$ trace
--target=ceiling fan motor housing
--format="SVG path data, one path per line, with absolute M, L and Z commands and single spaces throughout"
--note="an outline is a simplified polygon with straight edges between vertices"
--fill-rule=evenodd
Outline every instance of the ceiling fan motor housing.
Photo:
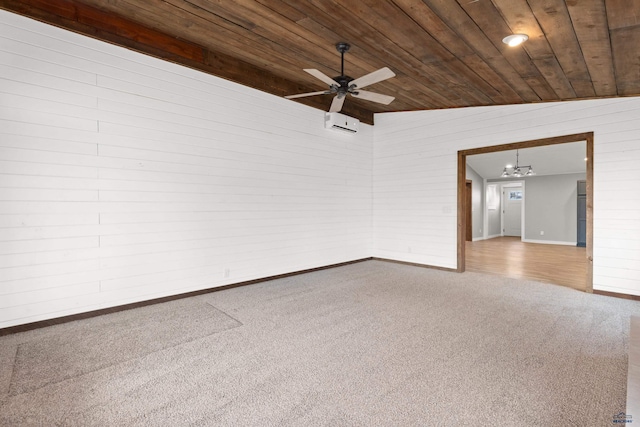
M 333 78 L 339 85 L 340 86 L 336 87 L 336 92 L 339 94 L 345 94 L 352 91 L 350 91 L 349 83 L 355 79 L 349 76 L 342 75 Z

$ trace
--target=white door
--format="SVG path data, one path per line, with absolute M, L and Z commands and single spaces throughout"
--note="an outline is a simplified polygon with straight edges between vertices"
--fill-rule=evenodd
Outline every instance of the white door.
M 504 236 L 516 236 L 521 237 L 522 232 L 521 229 L 521 214 L 522 202 L 524 195 L 522 187 L 505 187 L 503 190 L 504 199 L 503 221 L 504 227 L 503 232 Z

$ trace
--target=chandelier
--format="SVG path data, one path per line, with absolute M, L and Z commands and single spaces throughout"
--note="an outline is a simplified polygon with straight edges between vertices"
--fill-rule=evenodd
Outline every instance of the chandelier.
M 531 176 L 536 175 L 531 165 L 523 166 L 519 166 L 519 153 L 516 149 L 516 162 L 515 166 L 510 165 L 506 165 L 501 175 L 502 178 L 515 177 Z M 523 169 L 527 169 L 526 172 L 523 172 Z

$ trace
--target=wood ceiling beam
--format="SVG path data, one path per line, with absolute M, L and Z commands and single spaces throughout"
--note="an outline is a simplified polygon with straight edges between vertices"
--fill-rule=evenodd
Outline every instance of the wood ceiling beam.
M 250 87 L 279 96 L 317 90 L 317 88 L 304 86 L 224 53 L 215 51 L 195 43 L 173 37 L 122 16 L 75 1 L 67 0 L 0 0 L 0 8 L 84 35 L 114 44 L 125 48 L 202 71 Z M 342 112 L 365 123 L 373 124 L 373 112 L 361 106 L 356 102 L 346 102 Z M 328 110 L 331 98 L 320 96 L 318 97 L 301 98 L 296 101 L 321 110 Z
M 128 19 L 70 0 L 23 0 L 19 1 L 5 0 L 0 0 L 0 7 L 6 10 L 85 35 L 137 50 L 143 46 L 147 46 L 151 49 L 166 51 L 166 59 L 172 60 L 182 58 L 198 62 L 204 62 L 205 53 L 201 46 L 171 37 L 152 29 L 140 25 Z

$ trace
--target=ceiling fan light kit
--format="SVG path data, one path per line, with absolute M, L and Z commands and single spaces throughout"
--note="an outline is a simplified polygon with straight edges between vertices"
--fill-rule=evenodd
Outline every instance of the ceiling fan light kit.
M 362 90 L 365 87 L 396 76 L 395 73 L 386 66 L 378 70 L 356 79 L 344 74 L 344 54 L 350 49 L 350 45 L 344 42 L 340 42 L 335 45 L 337 50 L 341 55 L 341 75 L 333 78 L 316 69 L 304 69 L 304 71 L 320 80 L 329 86 L 328 90 L 286 96 L 284 98 L 291 99 L 326 94 L 335 94 L 329 110 L 330 113 L 337 113 L 341 111 L 347 95 L 365 100 L 387 105 L 392 102 L 395 98 L 391 96 L 376 93 Z

